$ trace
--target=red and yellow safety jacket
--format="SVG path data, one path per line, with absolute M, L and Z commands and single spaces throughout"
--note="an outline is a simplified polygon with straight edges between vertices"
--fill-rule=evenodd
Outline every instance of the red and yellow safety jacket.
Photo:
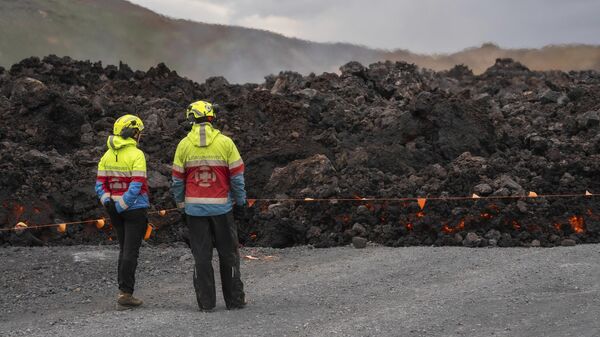
M 97 175 L 96 185 L 95 189 L 101 203 L 106 204 L 111 197 L 115 202 L 116 208 L 119 213 L 128 210 L 150 207 L 149 202 L 146 168 L 146 160 L 143 152 L 137 148 L 137 142 L 131 138 L 124 139 L 119 136 L 109 136 L 107 143 L 108 150 L 99 161 Z
M 209 123 L 194 124 L 188 135 L 178 144 L 174 158 L 172 174 L 172 191 L 178 206 L 185 207 L 186 214 L 194 216 L 213 216 L 227 213 L 232 210 L 233 201 L 240 206 L 245 204 L 246 196 L 244 178 L 244 163 L 233 141 L 216 129 Z

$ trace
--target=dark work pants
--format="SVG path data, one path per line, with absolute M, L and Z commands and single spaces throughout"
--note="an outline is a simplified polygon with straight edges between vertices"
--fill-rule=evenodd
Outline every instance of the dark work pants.
M 198 304 L 201 310 L 210 310 L 216 306 L 216 295 L 214 273 L 212 265 L 213 245 L 218 252 L 223 295 L 227 308 L 232 309 L 242 306 L 246 301 L 240 274 L 240 259 L 239 255 L 237 229 L 234 222 L 232 212 L 223 215 L 203 217 L 192 216 L 188 215 L 187 220 L 190 236 L 190 246 L 195 259 L 194 284 Z
M 109 213 L 113 227 L 116 231 L 120 249 L 118 261 L 118 283 L 119 289 L 123 292 L 133 294 L 135 281 L 135 275 L 139 251 L 147 226 L 147 209 L 137 209 L 123 212 L 119 214 L 114 209 L 109 209 Z

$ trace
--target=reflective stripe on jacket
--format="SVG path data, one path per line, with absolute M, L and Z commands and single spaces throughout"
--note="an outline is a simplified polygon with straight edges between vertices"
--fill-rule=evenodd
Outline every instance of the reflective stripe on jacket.
M 209 123 L 195 124 L 188 134 L 178 145 L 174 158 L 172 176 L 172 191 L 177 204 L 185 203 L 185 213 L 194 216 L 213 216 L 227 213 L 232 210 L 233 200 L 237 204 L 244 205 L 246 197 L 244 178 L 244 163 L 233 141 L 216 129 Z
M 137 142 L 133 139 L 129 138 L 125 139 L 119 136 L 110 136 L 107 141 L 108 150 L 100 160 L 98 166 L 96 186 L 95 189 L 101 203 L 105 204 L 111 197 L 115 202 L 118 213 L 129 210 L 149 207 L 149 201 L 145 157 L 143 152 L 137 148 Z

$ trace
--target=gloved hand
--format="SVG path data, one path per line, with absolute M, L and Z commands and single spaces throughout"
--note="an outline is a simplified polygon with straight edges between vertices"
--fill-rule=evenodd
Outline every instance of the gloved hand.
M 181 222 L 186 226 L 187 226 L 187 216 L 184 209 L 180 209 L 181 218 Z
M 116 212 L 116 208 L 114 200 L 111 198 L 109 198 L 103 205 L 107 212 L 110 214 L 114 212 Z
M 246 214 L 246 206 L 244 205 L 239 205 L 235 204 L 233 208 L 233 214 L 234 218 L 239 220 L 244 218 Z

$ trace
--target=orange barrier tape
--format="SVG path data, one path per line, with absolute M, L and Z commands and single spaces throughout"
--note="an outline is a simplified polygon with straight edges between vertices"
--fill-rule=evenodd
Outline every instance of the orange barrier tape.
M 290 201 L 295 202 L 308 201 L 312 202 L 316 201 L 323 202 L 352 201 L 356 202 L 365 201 L 417 201 L 422 200 L 429 201 L 433 200 L 444 201 L 467 200 L 504 199 L 540 198 L 558 198 L 599 196 L 598 194 L 594 194 L 587 192 L 584 194 L 553 194 L 539 195 L 534 192 L 529 192 L 532 194 L 524 195 L 502 196 L 479 196 L 475 194 L 471 196 L 457 196 L 427 197 L 409 197 L 387 198 L 276 198 L 254 199 L 248 199 L 254 201 L 253 204 L 257 201 L 280 202 Z
M 26 229 L 33 229 L 48 228 L 57 227 L 57 230 L 61 233 L 66 232 L 66 228 L 70 225 L 83 224 L 94 223 L 99 230 L 104 227 L 107 221 L 103 218 L 99 219 L 77 221 L 62 223 L 35 225 L 30 226 L 23 222 L 19 222 L 14 228 L 0 228 L 0 232 L 5 231 L 23 231 Z M 170 209 L 166 209 L 157 211 L 148 212 L 148 214 L 159 214 L 163 216 L 172 211 L 177 210 L 177 208 Z
M 257 201 L 268 202 L 333 202 L 346 201 L 358 202 L 363 201 L 386 202 L 395 202 L 416 201 L 421 209 L 424 209 L 427 201 L 449 201 L 472 200 L 474 201 L 483 200 L 519 199 L 526 198 L 562 198 L 585 197 L 595 197 L 599 194 L 593 194 L 587 190 L 582 194 L 552 194 L 540 195 L 535 192 L 531 191 L 526 195 L 504 196 L 480 196 L 476 194 L 469 196 L 465 196 L 423 197 L 410 197 L 388 198 L 287 198 L 259 198 L 247 199 L 249 207 L 253 207 Z M 12 228 L 0 228 L 0 232 L 5 231 L 23 231 L 27 229 L 34 229 L 54 227 L 59 227 L 59 232 L 65 232 L 67 226 L 77 224 L 95 223 L 98 230 L 105 226 L 105 218 L 70 222 L 65 223 L 28 226 L 26 223 L 20 222 Z M 179 208 L 173 208 L 147 212 L 150 214 L 157 214 L 164 217 L 168 213 L 177 210 Z M 153 227 L 148 226 L 151 233 Z M 64 227 L 64 231 L 60 230 Z M 147 236 L 149 237 L 147 228 Z

